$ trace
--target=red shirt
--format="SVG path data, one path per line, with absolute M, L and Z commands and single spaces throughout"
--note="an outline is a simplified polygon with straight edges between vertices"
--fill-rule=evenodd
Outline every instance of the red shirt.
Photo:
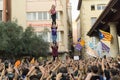
M 52 55 L 54 56 L 58 56 L 58 46 L 51 46 L 52 50 Z

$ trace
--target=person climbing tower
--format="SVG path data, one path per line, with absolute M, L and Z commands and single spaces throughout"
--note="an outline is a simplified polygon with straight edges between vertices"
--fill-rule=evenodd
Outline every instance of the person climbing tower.
M 56 6 L 53 4 L 51 7 L 50 11 L 49 11 L 51 15 L 52 20 L 52 24 L 55 23 L 56 25 Z
M 53 42 L 51 45 L 52 52 L 53 60 L 54 62 L 57 57 L 58 59 L 58 46 L 57 42 Z
M 57 36 L 57 32 L 58 24 L 57 26 L 55 22 L 54 21 L 51 27 L 52 35 L 51 33 L 52 37 L 52 42 L 56 42 Z

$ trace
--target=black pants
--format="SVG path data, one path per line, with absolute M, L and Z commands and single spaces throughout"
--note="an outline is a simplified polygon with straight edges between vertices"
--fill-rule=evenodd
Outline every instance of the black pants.
M 57 57 L 58 59 L 58 56 L 53 56 L 53 60 L 54 62 Z
M 52 20 L 52 24 L 55 23 L 56 25 L 56 13 L 52 15 L 51 16 Z

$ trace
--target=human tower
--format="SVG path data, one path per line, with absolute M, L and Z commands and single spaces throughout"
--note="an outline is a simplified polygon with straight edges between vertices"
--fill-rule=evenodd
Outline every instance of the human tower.
M 51 16 L 52 20 L 51 32 L 52 34 L 51 33 L 52 37 L 52 46 L 51 44 L 52 52 L 53 59 L 54 61 L 57 56 L 58 58 L 58 51 L 57 38 L 57 31 L 58 25 L 56 25 L 56 6 L 54 5 L 52 5 L 50 11 Z

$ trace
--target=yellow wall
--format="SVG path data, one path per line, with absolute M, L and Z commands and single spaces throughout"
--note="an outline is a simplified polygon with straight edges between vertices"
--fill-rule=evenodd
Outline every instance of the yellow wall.
M 26 27 L 26 0 L 11 0 L 11 17 L 12 21 L 15 21 L 16 20 L 19 25 L 23 26 L 24 30 Z

